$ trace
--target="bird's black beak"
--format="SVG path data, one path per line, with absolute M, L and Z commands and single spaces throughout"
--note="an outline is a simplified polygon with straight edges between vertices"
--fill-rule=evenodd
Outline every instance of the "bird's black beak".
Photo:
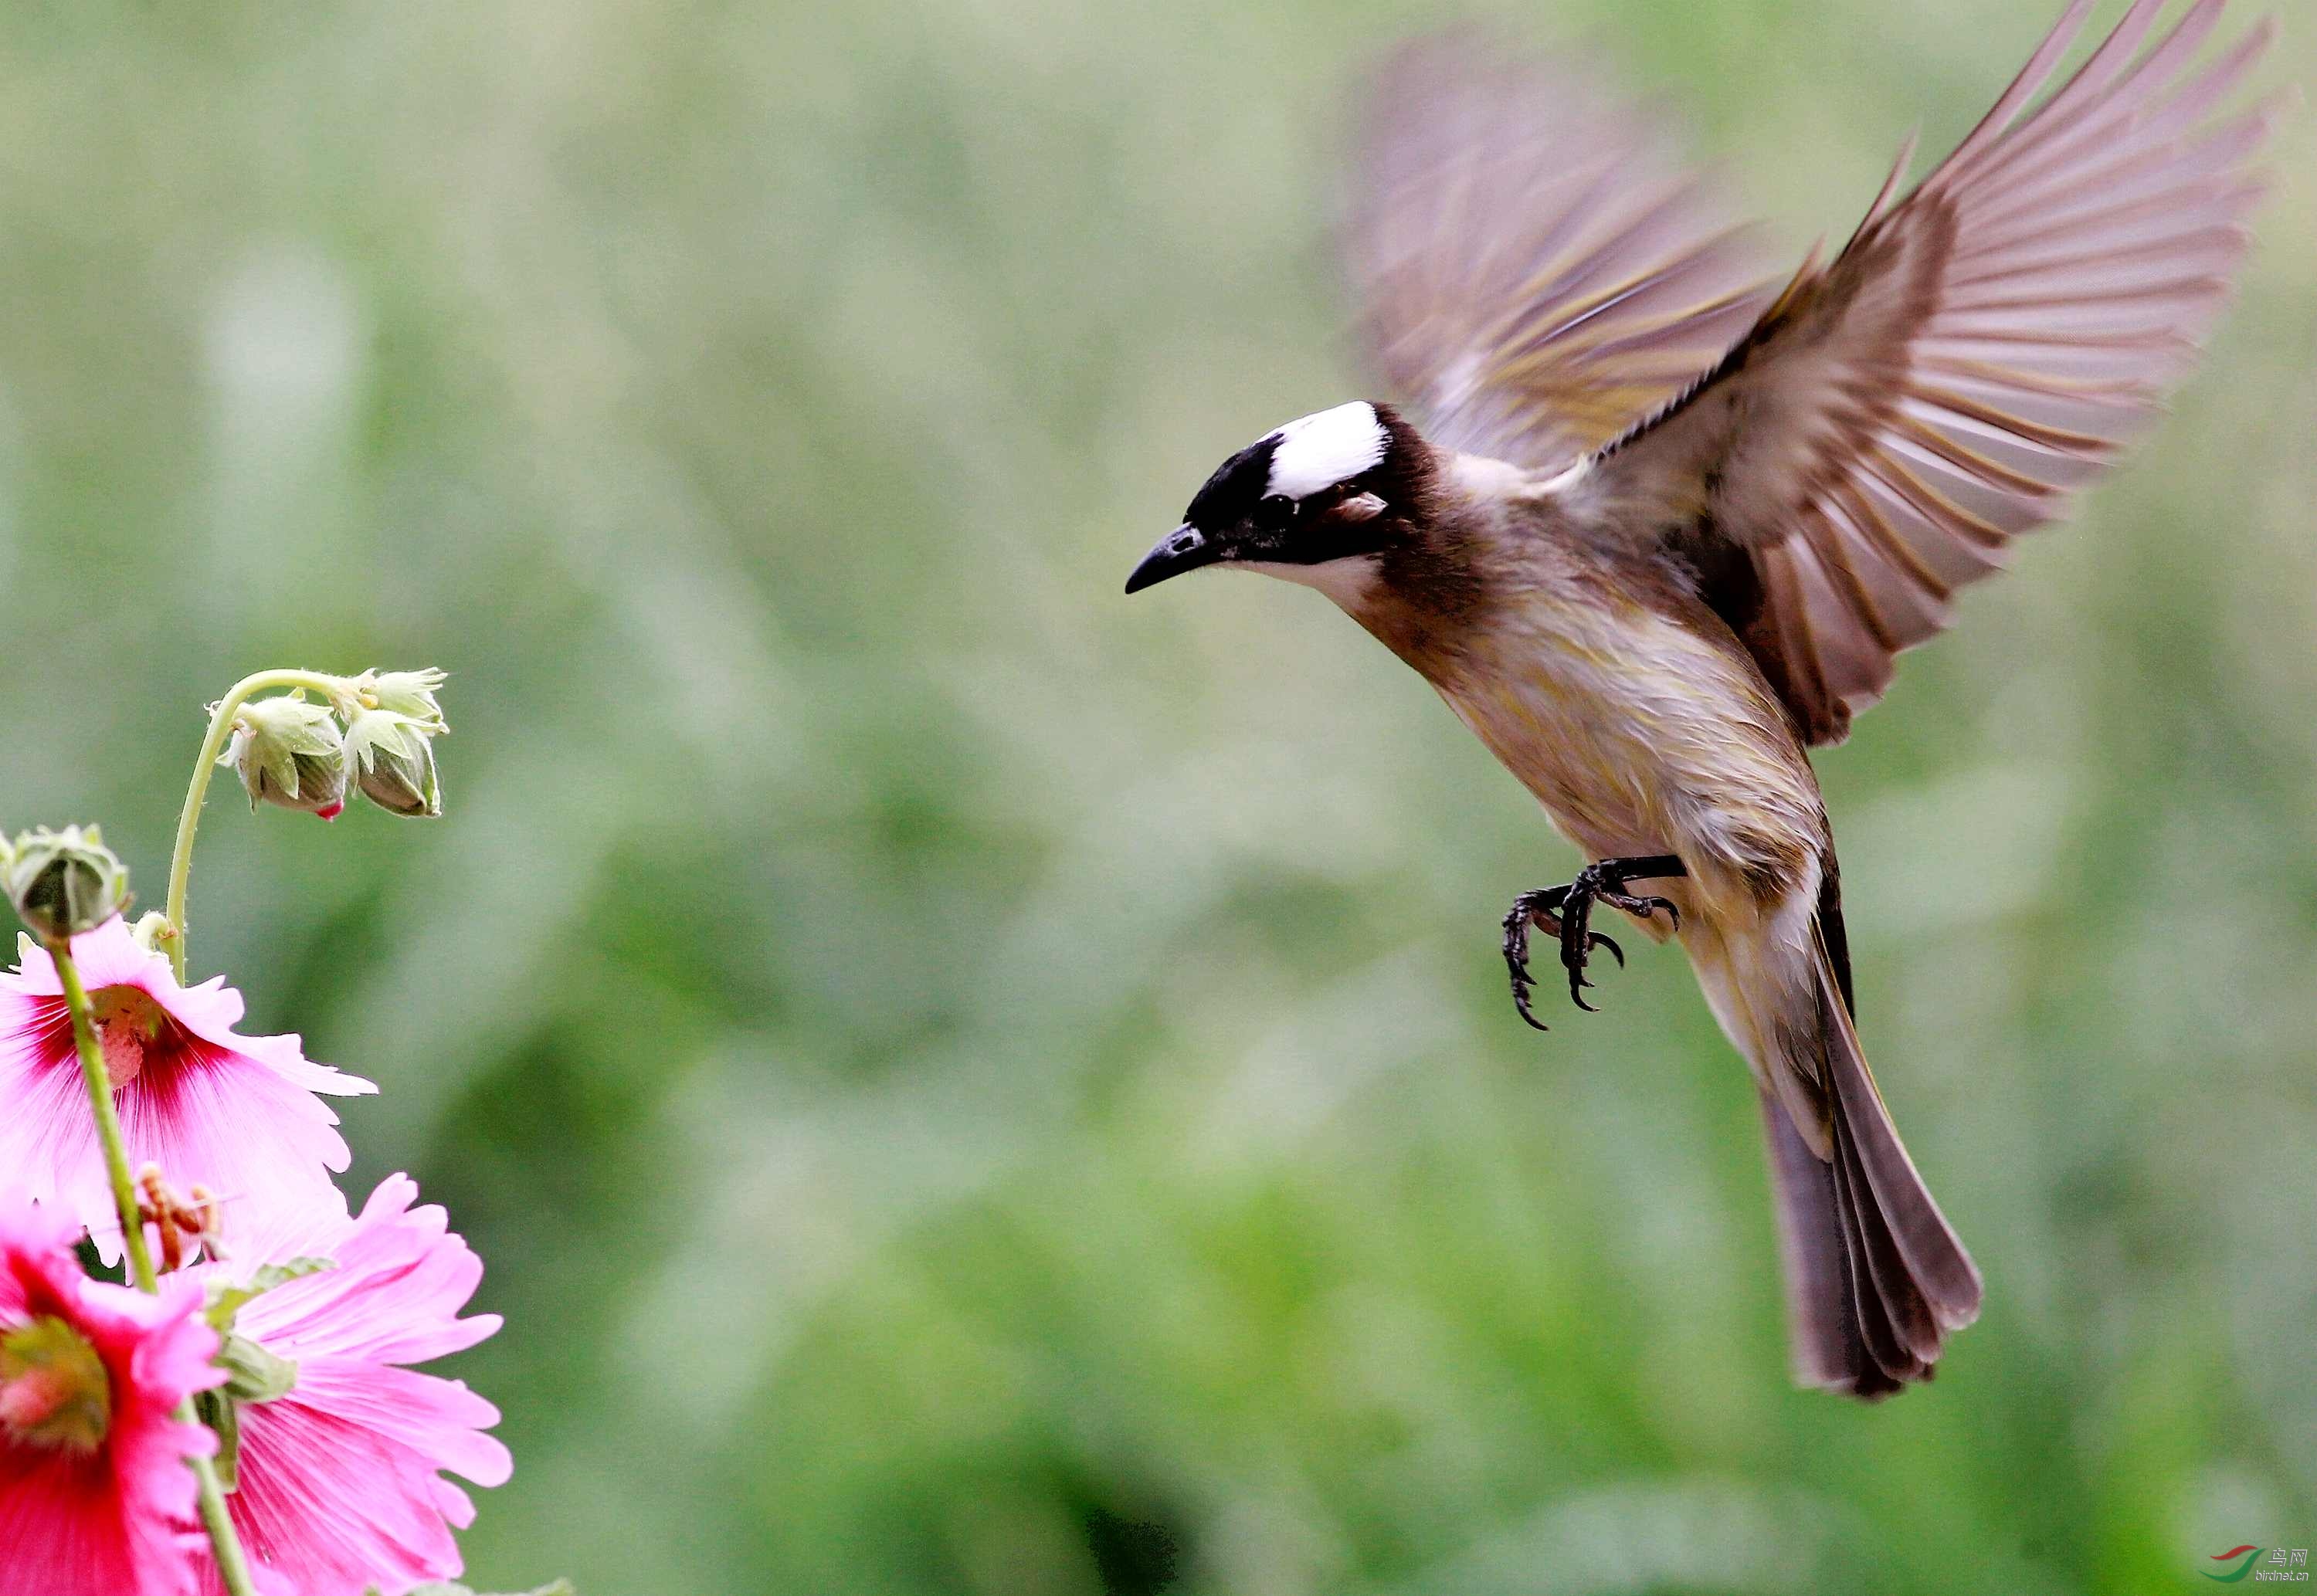
M 1215 539 L 1186 522 L 1158 542 L 1136 566 L 1126 581 L 1124 592 L 1130 595 L 1174 575 L 1213 563 L 1221 557 L 1221 550 Z

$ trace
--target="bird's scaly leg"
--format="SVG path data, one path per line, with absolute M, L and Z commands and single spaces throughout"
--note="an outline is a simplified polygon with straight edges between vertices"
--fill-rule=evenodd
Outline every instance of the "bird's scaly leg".
M 1659 855 L 1607 860 L 1587 865 L 1570 884 L 1520 894 L 1504 921 L 1503 953 L 1508 967 L 1516 1009 L 1525 1021 L 1538 1030 L 1547 1029 L 1530 1011 L 1529 990 L 1535 981 L 1527 969 L 1528 934 L 1532 925 L 1557 938 L 1573 1002 L 1582 1010 L 1596 1012 L 1581 996 L 1581 989 L 1593 984 L 1584 975 L 1592 949 L 1605 946 L 1623 967 L 1625 958 L 1615 940 L 1589 930 L 1589 914 L 1595 903 L 1606 904 L 1642 919 L 1662 909 L 1678 929 L 1677 906 L 1664 897 L 1629 895 L 1624 889 L 1632 880 L 1686 876 L 1686 870 L 1677 856 Z

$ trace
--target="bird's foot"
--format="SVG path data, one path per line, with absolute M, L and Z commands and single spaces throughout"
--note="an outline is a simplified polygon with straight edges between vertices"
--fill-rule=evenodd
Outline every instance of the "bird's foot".
M 1536 981 L 1528 969 L 1528 945 L 1531 928 L 1541 930 L 1559 941 L 1564 938 L 1568 923 L 1561 913 L 1572 895 L 1573 884 L 1521 893 L 1504 919 L 1502 951 L 1507 966 L 1516 1010 L 1525 1023 L 1539 1030 L 1550 1030 L 1531 1010 L 1531 990 Z M 1584 955 L 1595 946 L 1606 946 L 1623 967 L 1623 950 L 1611 938 L 1588 931 L 1583 932 L 1583 950 L 1577 970 L 1581 973 Z M 1572 996 L 1582 975 L 1572 973 Z
M 1660 855 L 1604 860 L 1586 866 L 1570 884 L 1522 893 L 1504 919 L 1502 950 L 1508 968 L 1516 1007 L 1523 1020 L 1536 1030 L 1549 1029 L 1531 1012 L 1530 990 L 1536 982 L 1528 968 L 1528 936 L 1533 926 L 1558 939 L 1561 961 L 1567 975 L 1572 1001 L 1583 1011 L 1597 1012 L 1582 996 L 1582 989 L 1592 985 L 1585 973 L 1594 948 L 1606 948 L 1623 967 L 1625 961 L 1621 947 L 1610 937 L 1589 930 L 1589 916 L 1595 904 L 1606 904 L 1643 920 L 1662 909 L 1677 930 L 1680 920 L 1677 906 L 1664 897 L 1631 895 L 1624 890 L 1632 880 L 1683 876 L 1687 872 L 1677 856 Z

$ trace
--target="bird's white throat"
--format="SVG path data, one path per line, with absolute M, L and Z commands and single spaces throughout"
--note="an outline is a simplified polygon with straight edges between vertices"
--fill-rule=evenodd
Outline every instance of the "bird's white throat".
M 1378 576 L 1378 558 L 1373 555 L 1360 555 L 1314 564 L 1294 564 L 1264 561 L 1233 562 L 1239 567 L 1316 589 L 1328 596 L 1347 611 L 1355 613 L 1365 602 Z

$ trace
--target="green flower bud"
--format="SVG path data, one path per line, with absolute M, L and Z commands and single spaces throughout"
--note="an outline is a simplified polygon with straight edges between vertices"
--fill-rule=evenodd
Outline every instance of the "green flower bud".
M 406 714 L 382 709 L 363 710 L 353 718 L 345 734 L 345 746 L 353 773 L 362 793 L 378 806 L 399 816 L 436 818 L 442 813 L 437 772 L 430 745 L 434 728 Z
M 41 828 L 20 835 L 9 850 L 5 869 L 6 890 L 21 918 L 40 937 L 48 940 L 81 934 L 106 923 L 125 907 L 129 898 L 126 867 L 103 843 L 99 827 L 67 825 L 61 833 Z
M 367 671 L 354 680 L 355 690 L 366 704 L 407 717 L 436 730 L 448 730 L 436 693 L 446 679 L 446 673 L 439 669 L 429 668 L 413 672 L 387 672 Z
M 253 812 L 261 801 L 333 818 L 343 809 L 347 771 L 344 737 L 327 707 L 305 701 L 301 691 L 286 696 L 251 700 L 237 710 L 233 736 L 219 763 L 233 766 L 250 798 Z
M 110 1378 L 97 1349 L 70 1324 L 54 1315 L 37 1316 L 0 1336 L 0 1434 L 12 1441 L 85 1455 L 96 1451 L 104 1440 L 112 1419 Z

